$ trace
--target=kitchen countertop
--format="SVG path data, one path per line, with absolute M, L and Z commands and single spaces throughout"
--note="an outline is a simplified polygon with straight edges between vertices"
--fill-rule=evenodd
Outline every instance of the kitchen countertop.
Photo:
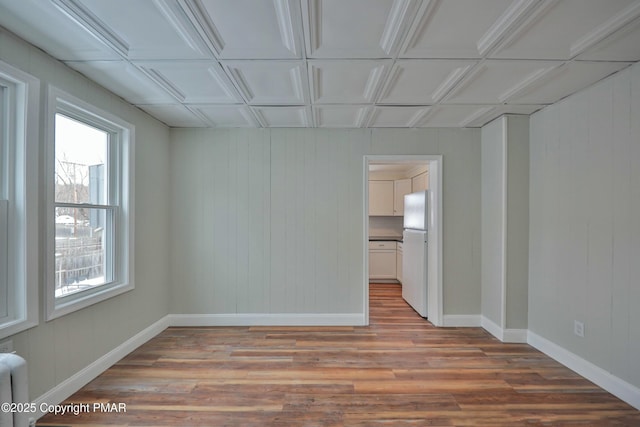
M 403 240 L 403 236 L 378 236 L 370 235 L 369 237 L 369 241 L 391 241 L 402 242 Z

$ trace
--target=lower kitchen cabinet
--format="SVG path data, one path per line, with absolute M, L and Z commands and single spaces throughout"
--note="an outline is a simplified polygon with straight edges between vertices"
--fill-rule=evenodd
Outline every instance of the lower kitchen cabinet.
M 397 271 L 396 260 L 396 241 L 369 241 L 369 279 L 388 280 L 396 280 Z

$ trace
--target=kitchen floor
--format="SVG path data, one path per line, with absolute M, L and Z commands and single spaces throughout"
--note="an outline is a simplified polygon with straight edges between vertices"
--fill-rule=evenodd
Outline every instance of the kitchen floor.
M 85 411 L 78 415 L 46 416 L 39 421 L 39 426 L 325 426 L 369 426 L 382 425 L 405 426 L 625 426 L 640 425 L 640 412 L 526 344 L 503 344 L 480 328 L 436 328 L 416 314 L 401 298 L 401 287 L 397 284 L 371 284 L 370 289 L 370 327 L 245 327 L 169 328 L 130 354 L 70 398 L 67 403 L 92 405 L 96 402 L 126 406 L 126 412 Z

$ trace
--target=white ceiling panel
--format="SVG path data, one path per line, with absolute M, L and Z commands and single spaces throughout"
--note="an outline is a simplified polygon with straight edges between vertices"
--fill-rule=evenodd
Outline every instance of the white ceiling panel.
M 308 102 L 308 87 L 306 64 L 302 61 L 222 61 L 228 74 L 232 77 L 246 102 L 252 105 L 300 105 Z
M 481 127 L 498 117 L 506 114 L 525 115 L 529 115 L 543 108 L 545 105 L 502 105 L 498 106 L 476 105 L 440 105 L 432 109 L 424 122 L 423 120 L 422 126 L 427 127 Z
M 523 115 L 528 116 L 545 107 L 545 105 L 505 105 L 501 106 L 498 106 L 490 110 L 484 110 L 480 109 L 473 114 L 465 118 L 461 123 L 466 127 L 481 127 L 500 116 L 505 115 Z
M 472 66 L 476 64 L 476 61 L 445 60 L 397 60 L 378 100 L 382 104 L 417 104 L 434 103 L 440 100 Z
M 399 57 L 406 58 L 480 58 L 477 42 L 513 2 L 513 0 L 458 0 L 454 1 L 435 0 L 423 2 L 417 17 L 412 26 L 401 53 Z M 457 25 L 451 25 L 453 21 Z
M 510 103 L 509 105 L 505 105 L 498 107 L 498 111 L 502 114 L 530 115 L 539 110 L 545 107 L 547 105 L 539 104 L 518 104 L 514 105 Z
M 504 113 L 529 114 L 594 83 L 640 59 L 640 0 L 0 0 L 0 54 L 16 47 L 11 31 L 171 126 L 246 127 L 477 127 Z M 23 49 L 11 56 L 17 65 L 30 63 L 33 50 Z
M 446 99 L 447 103 L 490 104 L 498 104 L 510 101 L 513 97 L 518 95 L 549 75 L 560 63 L 549 61 L 511 61 L 489 60 L 483 62 L 469 72 L 457 87 L 452 90 Z
M 200 25 L 209 40 L 213 41 L 220 58 L 229 59 L 258 58 L 256 59 L 279 58 L 286 59 L 302 57 L 302 26 L 299 18 L 300 14 L 299 2 L 294 0 L 275 0 L 271 1 L 241 0 L 189 0 L 185 3 L 192 5 L 190 9 L 192 13 L 199 11 L 207 18 L 197 17 Z
M 52 3 L 39 0 L 0 0 L 0 25 L 6 28 L 55 57 L 62 60 L 108 60 L 121 58 L 114 51 L 79 25 Z
M 379 60 L 375 61 L 337 61 L 310 61 L 308 67 L 312 101 L 316 103 L 350 103 L 354 104 L 369 103 L 374 101 L 390 66 L 392 61 Z
M 527 91 L 522 92 L 519 96 L 513 98 L 509 102 L 524 104 L 549 104 L 557 101 L 565 97 L 570 94 L 580 90 L 597 81 L 628 66 L 628 63 L 616 62 L 583 62 L 582 61 L 568 63 L 554 72 L 553 78 L 540 82 L 540 84 L 534 85 Z
M 187 108 L 180 104 L 174 104 L 170 105 L 139 105 L 137 106 L 166 124 L 171 127 L 207 127 L 209 124 L 197 116 Z
M 368 124 L 368 127 L 415 127 L 420 126 L 429 112 L 431 107 L 426 106 L 418 107 L 379 106 L 375 107 Z
M 184 18 L 175 4 L 169 0 L 108 0 L 54 0 L 73 9 L 100 17 L 100 21 L 105 25 L 97 31 L 108 32 L 122 40 L 128 46 L 128 51 L 124 52 L 124 56 L 131 59 L 160 59 L 168 57 L 174 59 L 188 59 L 212 57 L 211 51 Z M 83 22 L 84 26 L 92 27 L 93 22 Z
M 392 57 L 398 49 L 419 4 L 414 0 L 303 0 L 303 6 L 308 58 L 371 58 Z
M 638 13 L 637 0 L 564 0 L 558 1 L 538 2 L 537 7 L 521 25 L 512 31 L 508 32 L 491 57 L 496 58 L 523 59 L 552 59 L 565 60 L 574 57 L 600 37 L 617 30 L 628 21 L 629 15 Z
M 175 102 L 177 100 L 155 83 L 129 62 L 125 61 L 94 61 L 90 62 L 67 62 L 68 65 L 85 75 L 90 79 L 107 88 L 124 99 L 133 104 L 166 104 Z
M 466 127 L 479 122 L 483 124 L 488 122 L 501 114 L 497 106 L 477 105 L 441 105 L 432 108 L 426 119 L 422 121 L 421 126 L 424 127 Z
M 337 106 L 314 106 L 313 110 L 316 127 L 343 128 L 355 128 L 362 127 L 369 113 L 370 107 L 368 106 L 348 106 L 341 105 Z
M 311 127 L 312 125 L 310 108 L 306 107 L 294 107 L 288 106 L 286 107 L 252 107 L 253 110 L 263 127 Z
M 239 103 L 243 101 L 217 61 L 157 61 L 135 62 L 147 76 L 179 100 L 186 103 Z
M 609 61 L 630 61 L 634 62 L 640 60 L 640 19 L 637 19 L 619 31 L 612 34 L 596 44 L 577 57 L 580 60 Z
M 249 108 L 245 106 L 235 105 L 223 106 L 201 105 L 191 105 L 188 107 L 209 123 L 213 127 L 248 128 L 259 127 L 259 126 Z

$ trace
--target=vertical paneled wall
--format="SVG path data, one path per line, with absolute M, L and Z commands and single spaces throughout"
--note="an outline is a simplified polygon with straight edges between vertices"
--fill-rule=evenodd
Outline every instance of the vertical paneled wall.
M 353 146 L 363 146 L 369 131 L 312 131 L 292 130 L 173 130 L 173 201 L 172 208 L 173 226 L 174 308 L 175 313 L 357 313 L 362 311 L 361 293 L 352 284 L 362 283 L 360 242 L 363 238 L 361 181 L 362 158 L 354 155 Z
M 368 154 L 444 154 L 444 260 L 445 314 L 478 314 L 480 310 L 479 295 L 479 173 L 479 130 L 334 130 L 312 129 L 224 130 L 173 129 L 171 146 L 172 206 L 172 313 L 204 314 L 245 313 L 340 313 L 361 314 L 363 310 L 363 262 L 364 238 L 363 192 L 364 156 Z
M 171 207 L 172 229 L 172 268 L 175 279 L 172 289 L 173 312 L 217 313 L 260 312 L 269 305 L 271 234 L 271 200 L 270 187 L 271 179 L 269 134 L 265 131 L 219 131 L 220 141 L 212 144 L 208 130 L 174 130 L 174 135 L 188 135 L 188 141 L 182 138 L 172 145 L 172 202 Z
M 506 289 L 506 207 L 507 161 L 506 118 L 502 117 L 484 126 L 481 132 L 482 146 L 481 161 L 482 165 L 481 196 L 482 249 L 481 258 L 482 315 L 501 329 L 505 327 L 504 308 Z
M 636 65 L 534 115 L 531 120 L 529 330 L 591 362 L 640 388 L 640 309 L 640 220 L 640 107 L 640 67 Z M 584 322 L 584 339 L 574 335 L 574 319 Z
M 506 273 L 505 328 L 509 330 L 518 330 L 523 331 L 527 329 L 528 315 L 528 252 L 529 238 L 528 234 L 529 214 L 529 117 L 520 115 L 506 115 L 507 133 L 507 203 L 506 252 L 507 266 Z
M 483 326 L 487 326 L 490 331 L 504 340 L 513 340 L 505 332 L 517 330 L 522 334 L 527 327 L 528 248 L 529 170 L 529 120 L 528 116 L 505 115 L 484 126 L 482 130 L 482 219 L 482 265 L 481 269 Z

